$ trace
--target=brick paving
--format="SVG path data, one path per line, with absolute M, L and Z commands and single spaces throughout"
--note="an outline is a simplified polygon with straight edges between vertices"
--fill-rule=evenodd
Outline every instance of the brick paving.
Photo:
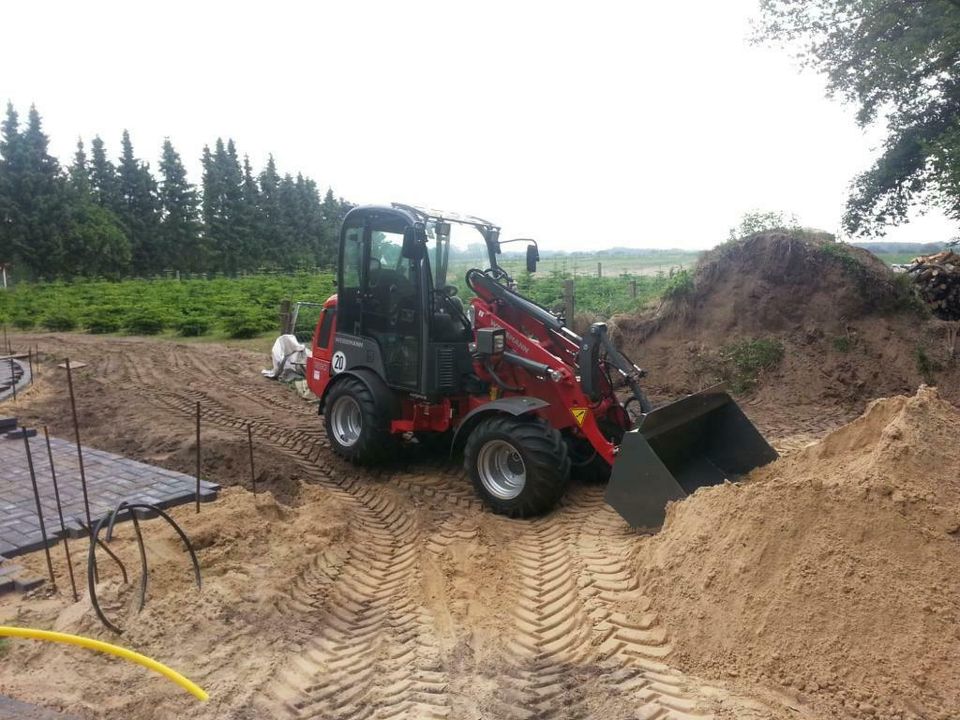
M 59 712 L 34 705 L 21 702 L 5 696 L 0 695 L 0 720 L 70 720 L 76 716 L 63 714 Z
M 13 389 L 11 379 L 11 369 L 13 370 L 12 375 L 17 384 L 17 393 L 26 387 L 29 382 L 30 377 L 28 363 L 14 360 L 12 369 L 8 356 L 0 354 L 6 359 L 0 360 L 0 402 L 13 395 Z
M 83 453 L 92 522 L 111 510 L 122 500 L 145 502 L 164 508 L 195 501 L 196 477 L 131 460 L 115 454 L 84 446 Z M 14 440 L 0 438 L 0 556 L 10 557 L 40 549 L 43 545 L 23 439 Z M 70 534 L 79 530 L 77 519 L 85 519 L 76 444 L 57 438 L 50 438 L 65 520 Z M 44 523 L 51 544 L 61 534 L 45 441 L 42 432 L 29 441 L 40 494 Z M 219 485 L 201 480 L 201 502 L 215 499 Z

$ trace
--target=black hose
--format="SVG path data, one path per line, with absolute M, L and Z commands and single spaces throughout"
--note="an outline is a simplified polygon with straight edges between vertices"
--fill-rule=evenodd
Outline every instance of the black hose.
M 141 562 L 141 573 L 140 590 L 138 612 L 142 611 L 144 606 L 148 580 L 148 568 L 143 539 L 139 524 L 139 521 L 135 512 L 130 511 L 138 544 L 138 549 Z M 119 513 L 128 505 L 128 501 L 121 501 L 111 514 L 106 537 L 107 543 L 112 540 L 114 524 Z
M 147 582 L 147 564 L 145 550 L 138 520 L 134 510 L 143 509 L 154 512 L 163 518 L 173 527 L 184 543 L 190 556 L 198 589 L 202 589 L 202 582 L 198 560 L 191 542 L 180 526 L 166 513 L 157 506 L 146 503 L 130 503 L 123 500 L 113 511 L 98 520 L 92 532 L 87 567 L 88 586 L 91 602 L 98 617 L 107 628 L 118 634 L 122 634 L 122 630 L 111 622 L 104 614 L 97 598 L 95 576 L 95 553 L 97 545 L 102 546 L 121 566 L 125 584 L 127 580 L 126 570 L 121 562 L 106 545 L 99 540 L 99 535 L 106 521 L 108 525 L 107 539 L 112 538 L 113 527 L 120 511 L 126 509 L 130 511 L 138 541 L 142 570 L 140 598 L 140 610 L 144 607 Z
M 507 385 L 497 374 L 494 370 L 490 362 L 489 358 L 486 358 L 484 364 L 486 370 L 500 389 L 510 392 L 522 393 L 525 389 L 522 387 Z

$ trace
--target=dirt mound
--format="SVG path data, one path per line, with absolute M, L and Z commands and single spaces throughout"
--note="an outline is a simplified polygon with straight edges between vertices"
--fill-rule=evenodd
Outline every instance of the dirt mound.
M 649 372 L 652 395 L 664 399 L 699 389 L 719 381 L 728 381 L 739 394 L 758 393 L 771 406 L 786 402 L 796 405 L 821 406 L 838 402 L 860 412 L 868 399 L 913 391 L 922 383 L 937 384 L 947 399 L 960 399 L 960 375 L 951 356 L 949 325 L 926 315 L 906 279 L 897 276 L 867 250 L 805 233 L 770 232 L 723 245 L 705 255 L 691 275 L 681 277 L 652 317 L 617 316 L 614 322 L 621 344 Z
M 933 390 L 922 386 L 916 396 L 876 400 L 862 417 L 818 442 L 751 474 L 744 484 L 709 487 L 670 507 L 663 532 L 642 545 L 636 560 L 655 607 L 676 631 L 676 659 L 688 670 L 746 678 L 781 686 L 822 711 L 865 718 L 952 718 L 960 704 L 960 481 L 960 414 Z

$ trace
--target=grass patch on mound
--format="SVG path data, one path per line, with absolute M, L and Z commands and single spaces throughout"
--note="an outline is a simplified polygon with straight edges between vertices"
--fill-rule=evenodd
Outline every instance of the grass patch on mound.
M 832 339 L 832 347 L 839 352 L 846 353 L 852 349 L 855 343 L 853 339 L 848 336 L 839 336 Z
M 930 357 L 925 348 L 921 345 L 917 345 L 915 351 L 916 367 L 923 380 L 927 385 L 931 385 L 935 384 L 934 373 L 943 370 L 942 364 Z
M 762 372 L 777 366 L 783 359 L 785 350 L 783 344 L 777 340 L 764 338 L 746 338 L 723 345 L 721 351 L 724 378 L 734 392 L 739 394 L 750 391 L 756 384 Z
M 663 297 L 669 299 L 679 299 L 688 297 L 693 294 L 694 288 L 694 278 L 692 273 L 686 269 L 682 269 L 671 277 L 668 281 L 663 293 Z

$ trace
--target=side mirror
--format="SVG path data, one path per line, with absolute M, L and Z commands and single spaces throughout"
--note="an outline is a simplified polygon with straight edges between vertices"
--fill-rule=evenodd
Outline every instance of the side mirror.
M 526 269 L 528 273 L 532 273 L 536 271 L 537 264 L 540 259 L 538 248 L 532 244 L 527 246 L 526 251 Z
M 401 254 L 404 258 L 415 260 L 423 258 L 425 247 L 418 236 L 415 227 L 407 227 L 404 232 Z

